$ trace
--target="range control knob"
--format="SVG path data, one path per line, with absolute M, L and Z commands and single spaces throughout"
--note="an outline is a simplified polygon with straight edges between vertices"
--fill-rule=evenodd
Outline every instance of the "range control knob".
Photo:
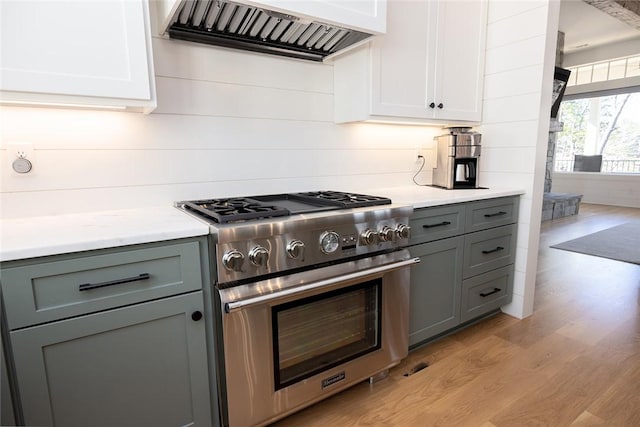
M 298 258 L 304 258 L 304 253 L 305 245 L 302 241 L 295 239 L 288 243 L 286 247 L 286 250 L 288 257 L 293 259 Z
M 377 242 L 378 234 L 374 231 L 370 229 L 366 229 L 361 233 L 360 237 L 361 241 L 364 245 L 371 245 Z
M 225 268 L 229 270 L 238 272 L 242 271 L 242 267 L 244 262 L 244 256 L 239 250 L 233 249 L 223 254 L 222 262 Z
M 384 226 L 378 233 L 380 240 L 384 242 L 393 241 L 395 236 L 396 232 L 395 230 L 387 226 Z
M 403 224 L 399 224 L 398 226 L 397 224 L 396 231 L 395 229 L 397 236 L 401 239 L 407 239 L 410 237 L 410 233 L 411 227 L 407 225 Z
M 250 250 L 249 255 L 249 259 L 252 264 L 259 267 L 265 267 L 268 265 L 269 255 L 269 251 L 265 248 L 261 246 L 255 246 Z

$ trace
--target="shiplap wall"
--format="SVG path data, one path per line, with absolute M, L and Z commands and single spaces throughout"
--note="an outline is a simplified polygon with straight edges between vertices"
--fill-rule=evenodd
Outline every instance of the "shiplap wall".
M 440 128 L 375 124 L 333 124 L 333 66 L 224 49 L 154 37 L 153 41 L 158 107 L 150 116 L 133 113 L 44 108 L 3 107 L 0 111 L 3 147 L 10 141 L 30 141 L 35 149 L 33 173 L 19 175 L 10 170 L 11 157 L 5 149 L 0 150 L 2 170 L 1 216 L 5 218 L 117 209 L 153 205 L 170 205 L 177 200 L 325 189 L 374 192 L 384 187 L 412 184 L 412 177 L 417 170 L 416 153 L 421 148 L 427 151 L 433 147 L 433 137 L 441 132 Z M 430 183 L 430 168 L 417 178 Z
M 539 238 L 545 160 L 548 134 L 556 39 L 559 11 L 559 1 L 533 0 L 529 1 L 490 1 L 489 8 L 483 114 L 483 124 L 479 129 L 483 136 L 483 154 L 480 172 L 485 186 L 509 184 L 527 190 L 521 198 L 519 219 L 513 302 L 502 310 L 517 317 L 526 317 L 532 313 Z

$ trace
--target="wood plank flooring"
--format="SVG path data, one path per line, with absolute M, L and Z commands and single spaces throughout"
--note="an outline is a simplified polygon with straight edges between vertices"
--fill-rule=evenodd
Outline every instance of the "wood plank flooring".
M 413 351 L 401 364 L 390 371 L 389 377 L 373 385 L 362 383 L 276 423 L 277 427 L 306 426 L 471 426 L 486 427 L 538 426 L 640 426 L 640 266 L 551 248 L 550 245 L 631 221 L 640 221 L 640 209 L 581 204 L 579 215 L 542 223 L 534 314 L 526 319 L 520 320 L 501 314 Z M 429 364 L 427 368 L 405 376 L 420 361 Z

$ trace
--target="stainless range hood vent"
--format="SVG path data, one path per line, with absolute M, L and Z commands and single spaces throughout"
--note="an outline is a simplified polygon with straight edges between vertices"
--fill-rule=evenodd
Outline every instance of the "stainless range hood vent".
M 329 24 L 307 20 L 294 16 L 234 2 L 219 0 L 185 0 L 180 5 L 168 30 L 170 38 L 245 50 L 316 61 L 322 61 L 328 56 L 369 38 L 371 34 Z

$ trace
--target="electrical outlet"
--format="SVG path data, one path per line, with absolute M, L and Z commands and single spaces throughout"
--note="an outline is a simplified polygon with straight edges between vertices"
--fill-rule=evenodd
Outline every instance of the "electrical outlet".
M 26 158 L 32 161 L 34 156 L 33 144 L 29 142 L 11 142 L 7 144 L 8 153 L 11 161 L 12 161 L 16 158 Z
M 425 163 L 425 167 L 428 168 L 433 168 L 435 165 L 435 156 L 433 150 L 432 150 L 424 149 L 426 150 L 422 150 L 420 154 L 424 157 Z
M 33 144 L 29 142 L 9 142 L 6 147 L 7 151 L 7 160 L 11 168 L 15 173 L 20 174 L 31 172 L 35 158 L 35 154 Z

